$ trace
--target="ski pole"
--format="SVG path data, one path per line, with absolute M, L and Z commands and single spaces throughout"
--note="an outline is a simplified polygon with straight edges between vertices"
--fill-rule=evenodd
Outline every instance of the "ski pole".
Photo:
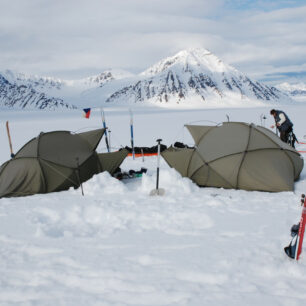
M 9 143 L 10 150 L 11 156 L 10 154 L 11 158 L 13 158 L 15 157 L 15 154 L 13 152 L 12 143 L 10 134 L 9 125 L 9 121 L 6 121 L 6 126 L 7 132 Z
M 275 123 L 275 132 L 278 137 L 278 135 L 277 122 L 275 118 L 274 117 Z
M 160 142 L 163 140 L 161 139 L 157 139 L 158 144 L 157 161 L 157 170 L 156 185 L 156 189 L 151 190 L 150 195 L 153 196 L 157 195 L 159 196 L 163 196 L 165 193 L 165 189 L 161 188 L 159 190 L 159 177 L 160 159 Z
M 267 119 L 264 114 L 263 119 L 263 125 L 265 128 L 265 120 Z
M 157 177 L 156 186 L 156 190 L 158 190 L 159 184 L 159 176 L 160 160 L 160 141 L 161 143 L 162 139 L 157 139 L 158 144 L 158 148 L 157 163 Z
M 265 127 L 265 120 L 267 119 L 264 114 L 261 114 L 260 117 L 261 122 L 261 126 Z
M 105 128 L 105 139 L 106 145 L 108 152 L 110 152 L 110 148 L 108 140 L 108 136 L 107 129 L 106 125 L 105 118 L 104 110 L 102 108 L 101 113 L 102 119 L 104 130 Z
M 130 127 L 131 139 L 131 143 L 132 151 L 133 159 L 135 159 L 134 143 L 133 127 L 133 115 L 131 109 L 129 110 L 130 114 Z

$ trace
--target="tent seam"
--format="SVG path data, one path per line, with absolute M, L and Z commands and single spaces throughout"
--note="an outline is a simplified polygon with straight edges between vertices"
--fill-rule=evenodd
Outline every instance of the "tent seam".
M 236 181 L 236 188 L 234 189 L 238 189 L 240 174 L 242 166 L 243 163 L 248 152 L 248 148 L 250 143 L 250 141 L 253 125 L 251 124 L 247 126 L 249 127 L 249 133 L 247 145 L 244 152 L 240 165 L 238 171 Z
M 217 126 L 211 126 L 211 128 L 199 138 L 198 143 L 205 137 L 203 136 L 206 136 L 210 131 L 216 127 Z M 191 135 L 190 131 L 189 132 Z
M 210 171 L 211 169 L 221 177 L 225 181 L 231 186 L 234 188 L 234 186 L 226 179 L 217 171 L 209 164 L 211 162 L 206 162 L 198 150 L 197 146 L 194 148 L 197 150 L 201 160 L 205 163 L 204 164 L 208 166 L 208 170 Z M 210 173 L 208 173 L 208 174 L 207 178 L 208 176 L 206 183 L 208 182 Z
M 292 165 L 293 171 L 293 176 L 295 179 L 295 173 L 296 171 L 294 163 L 291 158 L 289 154 L 288 155 L 287 151 L 291 151 L 290 152 L 298 154 L 300 157 L 300 154 L 296 152 L 297 151 L 293 148 L 294 150 L 285 149 L 281 147 L 278 148 L 282 151 L 284 151 L 285 154 L 289 159 Z M 268 136 L 259 129 L 256 128 L 257 131 L 269 139 L 275 144 L 278 145 L 272 138 L 268 138 Z
M 196 150 L 197 149 L 193 148 L 193 151 L 189 160 L 189 162 L 187 168 L 187 174 L 189 177 L 189 172 L 191 161 L 193 157 L 194 153 L 195 155 Z M 202 166 L 198 167 L 195 171 L 194 170 L 190 176 L 191 177 L 195 172 L 199 170 Z
M 201 160 L 203 161 L 206 166 L 207 164 L 208 169 L 208 173 L 206 183 L 205 185 L 207 185 L 207 183 L 209 180 L 211 170 L 212 170 L 217 174 L 233 188 L 237 189 L 237 187 L 235 187 L 225 178 L 209 164 L 214 161 L 216 160 L 214 160 L 209 162 L 205 161 L 205 160 L 200 153 L 196 144 L 195 148 L 199 155 Z M 215 128 L 215 126 L 212 126 L 208 131 L 201 136 L 198 142 L 199 144 L 203 139 L 211 130 Z M 203 165 L 202 166 L 197 169 L 197 170 L 193 172 L 193 174 L 200 169 Z M 239 123 L 237 124 L 246 125 L 245 123 L 244 123 Z M 242 152 L 238 153 L 241 154 Z
M 41 166 L 40 160 L 39 149 L 40 143 L 40 139 L 43 133 L 41 132 L 38 137 L 37 142 L 37 158 L 41 171 L 43 179 L 44 191 L 46 194 L 47 192 L 47 185 L 45 176 L 42 165 Z
M 54 171 L 63 177 L 68 180 L 75 185 L 76 185 L 74 181 L 67 176 L 62 173 L 48 163 L 52 163 L 51 164 L 53 163 L 47 160 L 41 159 L 43 160 L 47 163 L 44 164 L 46 165 Z M 62 166 L 69 169 L 74 169 L 74 171 L 78 169 L 74 168 L 73 168 Z
M 286 151 L 286 152 L 288 151 L 292 153 L 294 153 L 299 156 L 299 154 L 290 150 L 277 148 L 257 148 L 259 149 L 249 150 L 248 153 L 253 152 L 265 150 L 273 150 Z M 232 153 L 225 156 L 222 156 L 208 162 L 208 163 L 212 163 L 216 161 L 225 157 L 232 156 L 244 153 L 244 151 L 240 151 L 238 152 Z

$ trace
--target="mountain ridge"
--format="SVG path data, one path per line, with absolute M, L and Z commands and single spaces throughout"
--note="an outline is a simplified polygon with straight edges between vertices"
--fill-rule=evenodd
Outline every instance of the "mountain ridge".
M 237 104 L 257 103 L 261 104 L 282 102 L 291 100 L 287 94 L 277 88 L 268 86 L 252 79 L 232 66 L 225 63 L 210 51 L 202 48 L 183 50 L 170 57 L 164 58 L 137 75 L 125 71 L 117 72 L 111 69 L 105 71 L 97 75 L 77 80 L 64 80 L 48 77 L 31 76 L 7 70 L 0 74 L 2 78 L 0 82 L 0 107 L 17 108 L 31 108 L 48 109 L 99 106 L 103 103 L 116 105 L 121 104 L 125 105 L 137 103 L 142 105 L 149 104 L 154 104 L 166 106 L 182 104 L 187 105 L 216 105 Z
M 275 101 L 286 99 L 289 97 L 274 87 L 270 87 L 252 80 L 242 73 L 233 67 L 223 62 L 217 57 L 206 49 L 193 49 L 181 51 L 173 56 L 162 60 L 152 66 L 140 74 L 141 78 L 135 83 L 125 87 L 113 93 L 105 102 L 117 102 L 121 100 L 127 99 L 131 101 L 138 102 L 155 99 L 156 102 L 162 102 L 167 103 L 171 101 L 178 104 L 185 100 L 196 98 L 204 102 L 208 101 L 224 99 L 250 100 Z
M 306 102 L 306 84 L 302 82 L 290 84 L 286 82 L 276 85 L 277 88 L 284 92 L 285 92 L 295 100 L 298 101 L 302 102 Z

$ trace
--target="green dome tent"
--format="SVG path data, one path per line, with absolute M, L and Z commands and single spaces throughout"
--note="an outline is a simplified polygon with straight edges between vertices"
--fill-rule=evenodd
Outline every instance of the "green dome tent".
M 21 196 L 65 190 L 71 187 L 79 187 L 81 183 L 89 179 L 95 174 L 105 171 L 112 173 L 118 168 L 127 155 L 128 151 L 122 150 L 117 152 L 98 154 L 96 149 L 104 133 L 105 129 L 98 129 L 87 132 L 75 134 L 68 131 L 57 131 L 45 133 L 41 133 L 38 137 L 34 138 L 24 145 L 12 159 L 4 163 L 0 168 L 0 197 L 8 197 Z
M 191 179 L 200 186 L 215 187 L 276 192 L 283 191 L 292 191 L 294 188 L 294 181 L 298 179 L 303 167 L 304 162 L 300 155 L 294 148 L 283 142 L 271 131 L 263 127 L 241 122 L 229 122 L 219 126 L 208 126 L 186 125 L 195 142 L 195 148 L 184 148 L 180 149 L 172 147 L 161 153 L 163 157 L 170 166 L 174 168 L 183 176 Z

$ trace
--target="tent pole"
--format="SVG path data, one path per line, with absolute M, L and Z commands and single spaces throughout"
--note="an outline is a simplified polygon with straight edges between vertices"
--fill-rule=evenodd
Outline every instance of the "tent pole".
M 133 160 L 135 160 L 135 155 L 134 144 L 134 140 L 133 125 L 133 114 L 131 109 L 129 110 L 130 116 L 130 128 L 131 138 L 131 142 L 132 152 Z
M 84 193 L 82 183 L 80 179 L 80 175 L 79 164 L 79 158 L 78 157 L 76 158 L 77 164 L 77 174 L 79 182 L 81 188 L 82 196 L 84 196 Z

